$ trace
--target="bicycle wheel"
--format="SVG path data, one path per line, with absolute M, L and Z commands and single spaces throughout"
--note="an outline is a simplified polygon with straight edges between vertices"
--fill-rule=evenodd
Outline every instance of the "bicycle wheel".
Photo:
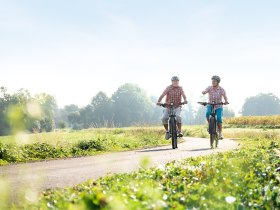
M 218 134 L 216 132 L 215 137 L 215 145 L 216 149 L 218 147 L 219 137 L 218 139 Z
M 177 148 L 177 133 L 176 124 L 176 120 L 173 118 L 171 118 L 169 122 L 170 130 L 172 141 L 172 148 L 175 149 Z
M 217 138 L 217 134 L 216 125 L 217 127 L 216 123 L 216 119 L 214 117 L 210 117 L 209 121 L 209 125 L 210 141 L 210 147 L 213 148 L 214 148 L 213 142 L 214 144 L 214 142 Z M 217 146 L 217 142 L 216 140 L 216 145 L 214 146 Z

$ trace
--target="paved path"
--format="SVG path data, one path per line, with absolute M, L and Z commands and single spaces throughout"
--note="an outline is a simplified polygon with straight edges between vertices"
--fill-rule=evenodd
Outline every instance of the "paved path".
M 18 164 L 0 167 L 0 179 L 5 180 L 5 183 L 9 183 L 9 186 L 13 186 L 17 189 L 25 187 L 30 188 L 34 190 L 39 191 L 49 188 L 72 186 L 87 180 L 88 179 L 96 179 L 107 174 L 129 172 L 139 169 L 139 163 L 143 157 L 149 157 L 152 167 L 160 164 L 164 164 L 170 161 L 190 157 L 213 154 L 214 153 L 230 150 L 238 147 L 238 143 L 235 140 L 225 139 L 219 142 L 219 148 L 213 150 L 209 149 L 209 140 L 201 138 L 189 138 L 184 137 L 184 142 L 179 144 L 176 150 L 171 149 L 171 145 L 161 147 L 122 152 L 111 153 L 87 157 L 73 158 L 59 160 L 43 161 L 30 163 Z M 10 188 L 13 193 L 14 189 Z

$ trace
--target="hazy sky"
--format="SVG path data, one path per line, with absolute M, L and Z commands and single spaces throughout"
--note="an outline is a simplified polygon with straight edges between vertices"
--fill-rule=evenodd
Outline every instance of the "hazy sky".
M 95 94 L 100 90 L 104 91 L 110 96 L 121 85 L 127 82 L 137 84 L 147 91 L 149 95 L 159 96 L 166 86 L 170 84 L 170 78 L 174 75 L 178 75 L 181 79 L 180 83 L 184 88 L 189 101 L 196 102 L 201 96 L 201 91 L 211 84 L 211 76 L 217 73 L 222 79 L 221 86 L 226 89 L 231 107 L 236 110 L 240 110 L 245 98 L 260 93 L 266 93 L 271 92 L 280 97 L 279 79 L 280 69 L 280 0 L 236 0 L 232 1 L 224 0 L 140 0 L 75 0 L 24 0 L 0 0 L 0 86 L 6 86 L 11 93 L 21 88 L 28 89 L 32 94 L 44 92 L 54 95 L 60 107 L 72 103 L 82 106 L 87 105 Z

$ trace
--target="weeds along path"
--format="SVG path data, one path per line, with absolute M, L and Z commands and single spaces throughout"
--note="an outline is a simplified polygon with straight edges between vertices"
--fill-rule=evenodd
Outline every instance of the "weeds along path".
M 183 143 L 178 144 L 178 149 L 175 150 L 171 149 L 171 145 L 160 147 L 113 153 L 87 157 L 73 158 L 58 160 L 45 161 L 5 166 L 0 167 L 0 179 L 4 180 L 8 185 L 12 192 L 15 190 L 28 188 L 38 191 L 50 188 L 73 186 L 74 185 L 90 179 L 97 179 L 102 176 L 115 173 L 121 173 L 130 172 L 140 168 L 141 159 L 150 160 L 150 166 L 156 166 L 160 164 L 165 164 L 170 161 L 189 157 L 193 157 L 203 155 L 207 155 L 219 152 L 227 151 L 238 147 L 238 142 L 228 139 L 221 140 L 219 143 L 219 148 L 212 150 L 209 147 L 209 140 L 201 138 L 193 138 L 185 137 Z

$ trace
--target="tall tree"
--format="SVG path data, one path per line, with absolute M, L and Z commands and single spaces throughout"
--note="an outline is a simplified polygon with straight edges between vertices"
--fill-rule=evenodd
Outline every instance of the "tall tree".
M 190 125 L 196 124 L 195 123 L 195 111 L 194 111 L 192 102 L 190 102 L 182 108 L 182 113 L 181 115 L 183 119 L 183 124 Z
M 72 104 L 64 106 L 64 108 L 59 110 L 57 114 L 57 118 L 56 121 L 57 125 L 63 125 L 64 127 L 64 123 L 68 126 L 72 128 L 76 128 L 77 129 L 81 127 L 80 124 L 80 110 L 78 106 L 74 104 Z
M 7 93 L 7 88 L 3 87 L 1 87 L 0 90 L 0 135 L 6 135 L 10 133 L 10 124 L 7 118 L 7 111 L 11 102 L 12 98 L 10 94 Z
M 83 128 L 87 128 L 94 127 L 94 114 L 93 109 L 91 105 L 87 105 L 86 107 L 80 109 L 80 117 L 81 127 Z
M 245 102 L 242 107 L 242 115 L 245 116 L 255 116 L 272 115 L 276 115 L 280 114 L 280 99 L 271 93 L 263 94 L 265 93 L 262 93 L 258 94 L 258 95 L 250 97 L 245 100 Z
M 206 107 L 202 106 L 199 106 L 198 111 L 197 109 L 194 121 L 194 124 L 200 125 L 201 124 L 205 124 L 206 122 Z
M 116 92 L 112 95 L 114 115 L 114 121 L 117 126 L 126 126 L 146 123 L 152 113 L 152 103 L 150 99 L 147 95 L 145 91 L 138 86 L 134 84 L 126 83 L 118 88 Z
M 70 127 L 76 130 L 77 129 L 81 129 L 82 127 L 80 121 L 81 123 L 80 112 L 78 111 L 74 112 L 72 112 L 67 115 L 67 119 Z
M 41 108 L 42 113 L 42 117 L 40 120 L 41 127 L 41 131 L 43 130 L 48 132 L 53 130 L 55 126 L 54 116 L 55 112 L 57 109 L 57 104 L 55 99 L 54 96 L 46 94 L 47 93 L 43 93 L 35 95 L 35 99 L 40 106 Z
M 11 124 L 12 128 L 14 131 L 23 130 L 27 130 L 32 132 L 35 130 L 39 130 L 40 127 L 38 123 L 38 119 L 41 117 L 40 114 L 35 114 L 35 110 L 32 110 L 35 108 L 36 104 L 29 91 L 25 89 L 21 89 L 16 92 L 16 93 L 12 95 L 13 101 L 14 102 L 10 103 L 8 115 L 10 124 Z M 38 107 L 39 111 L 37 112 L 40 112 L 40 107 Z
M 223 109 L 223 117 L 227 118 L 231 117 L 235 117 L 235 112 L 231 109 L 225 106 Z
M 154 124 L 159 125 L 157 124 L 161 123 L 162 111 L 162 107 L 157 106 L 156 103 L 158 98 L 155 96 L 150 96 L 150 99 L 152 103 L 151 105 L 151 109 L 150 114 L 146 116 L 146 123 L 149 124 Z
M 36 105 L 34 98 L 32 98 L 28 90 L 21 89 L 12 95 L 8 94 L 6 88 L 2 87 L 1 89 L 0 104 L 1 109 L 0 116 L 0 135 L 5 135 L 25 130 L 31 131 L 38 130 L 40 127 L 39 123 L 40 115 L 40 109 L 39 105 Z
M 100 91 L 92 98 L 91 104 L 93 112 L 93 118 L 94 126 L 99 127 L 104 127 L 111 126 L 112 124 L 112 117 L 113 119 L 112 112 L 112 102 L 110 98 L 104 92 Z

